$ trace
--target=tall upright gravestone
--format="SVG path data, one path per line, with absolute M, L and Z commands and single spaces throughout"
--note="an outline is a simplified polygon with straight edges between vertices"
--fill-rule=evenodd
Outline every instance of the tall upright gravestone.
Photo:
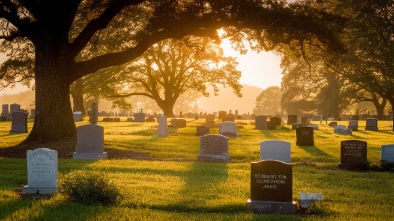
M 346 141 L 341 141 L 341 162 L 338 164 L 339 168 L 346 169 L 351 167 L 353 169 L 363 169 L 367 163 L 367 142 L 359 140 L 344 140 Z
M 292 165 L 284 162 L 273 160 L 264 160 L 257 162 L 252 162 L 251 165 L 250 191 L 251 195 L 249 200 L 247 202 L 247 209 L 256 213 L 279 213 L 296 214 L 296 203 L 292 199 Z
M 98 118 L 98 114 L 97 105 L 94 101 L 91 106 L 89 120 L 91 124 L 84 125 L 77 127 L 77 141 L 76 150 L 73 154 L 73 159 L 89 160 L 106 159 L 107 157 L 107 152 L 104 152 L 104 129 L 102 126 L 96 125 Z
M 58 169 L 58 158 L 57 151 L 46 148 L 40 148 L 33 150 L 27 150 L 27 161 L 28 181 L 28 185 L 24 186 L 22 190 L 22 194 L 32 194 L 36 193 L 54 195 L 57 191 Z
M 258 115 L 260 116 L 255 116 L 255 129 L 262 130 L 266 130 L 267 128 L 267 116 L 265 115 Z
M 309 127 L 298 127 L 300 128 L 296 128 L 296 145 L 299 146 L 314 146 L 314 137 L 313 128 Z
M 26 112 L 18 111 L 19 112 L 14 112 L 11 114 L 12 118 L 12 123 L 10 133 L 28 133 L 27 114 Z
M 167 137 L 169 135 L 169 131 L 167 121 L 167 117 L 164 115 L 160 115 L 158 118 L 158 123 L 159 123 L 158 127 L 157 136 L 162 137 Z

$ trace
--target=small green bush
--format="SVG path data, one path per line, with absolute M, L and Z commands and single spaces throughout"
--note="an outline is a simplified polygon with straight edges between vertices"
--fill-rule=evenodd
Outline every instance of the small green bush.
M 121 194 L 117 186 L 112 182 L 104 175 L 91 172 L 81 171 L 73 171 L 70 173 L 60 177 L 59 185 L 60 193 L 66 196 L 66 198 L 72 202 L 75 202 L 88 205 L 98 204 L 101 205 L 106 205 L 115 204 L 121 199 Z

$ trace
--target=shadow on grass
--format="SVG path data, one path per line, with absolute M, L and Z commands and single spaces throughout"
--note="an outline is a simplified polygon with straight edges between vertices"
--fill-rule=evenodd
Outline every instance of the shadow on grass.
M 336 160 L 336 158 L 329 154 L 328 154 L 322 150 L 315 146 L 297 146 L 302 149 L 308 153 L 316 158 L 316 161 L 323 162 L 331 162 Z

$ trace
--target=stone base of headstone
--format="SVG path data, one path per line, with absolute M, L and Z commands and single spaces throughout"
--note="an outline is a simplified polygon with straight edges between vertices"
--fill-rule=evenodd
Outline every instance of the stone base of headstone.
M 36 194 L 49 195 L 53 195 L 58 192 L 58 187 L 34 187 L 26 185 L 22 189 L 22 194 Z
M 107 159 L 108 157 L 108 156 L 107 152 L 97 153 L 82 153 L 74 152 L 73 155 L 73 159 L 78 160 L 92 160 Z
M 365 127 L 365 130 L 374 131 L 378 131 L 378 127 Z
M 230 161 L 230 157 L 228 155 L 220 154 L 199 154 L 198 156 L 198 160 L 205 161 L 223 162 L 228 162 Z
M 297 210 L 297 206 L 296 201 L 290 202 L 283 202 L 263 201 L 253 201 L 249 199 L 246 204 L 246 209 L 255 213 L 267 213 L 288 214 L 296 214 Z

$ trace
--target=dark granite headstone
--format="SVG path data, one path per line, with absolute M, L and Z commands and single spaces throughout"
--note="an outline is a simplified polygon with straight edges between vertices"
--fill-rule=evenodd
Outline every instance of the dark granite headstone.
M 296 145 L 301 146 L 314 146 L 314 143 L 313 128 L 309 127 L 298 127 L 300 128 L 296 128 Z
M 27 116 L 28 115 L 26 112 L 16 111 L 18 112 L 14 112 L 11 114 L 12 118 L 12 123 L 10 133 L 28 133 Z
M 225 111 L 219 111 L 218 114 L 218 118 L 221 119 L 223 119 L 226 115 L 227 117 L 227 112 Z
M 301 118 L 301 124 L 304 126 L 308 124 L 308 117 L 304 116 L 302 117 Z
M 274 122 L 276 126 L 282 126 L 282 119 L 279 117 L 272 117 L 271 116 L 270 121 Z
M 139 113 L 135 113 L 134 116 L 134 121 L 137 122 L 145 122 L 146 114 L 141 112 Z
M 344 140 L 346 141 L 341 141 L 341 161 L 339 165 L 338 166 L 345 169 L 349 167 L 355 168 L 356 166 L 364 167 L 367 162 L 367 142 L 359 140 Z
M 293 194 L 292 193 L 292 165 L 284 162 L 273 160 L 265 160 L 257 162 L 251 162 L 251 178 L 250 182 L 251 186 L 251 196 L 247 203 L 247 209 L 257 213 L 285 213 L 296 214 L 296 203 L 292 201 Z
M 366 125 L 365 130 L 378 131 L 378 124 L 377 119 L 373 118 L 367 118 L 366 121 Z

